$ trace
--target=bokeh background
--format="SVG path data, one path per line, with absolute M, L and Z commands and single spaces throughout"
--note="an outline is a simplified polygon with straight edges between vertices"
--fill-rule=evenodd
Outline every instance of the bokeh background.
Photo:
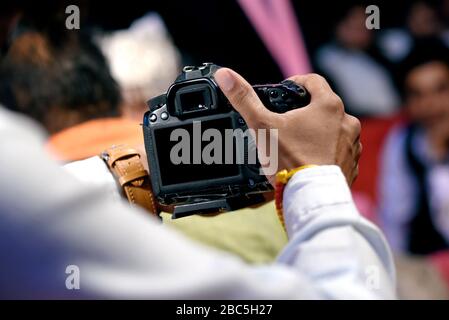
M 142 119 L 146 100 L 163 92 L 179 73 L 183 65 L 197 65 L 209 61 L 235 69 L 251 83 L 272 83 L 298 72 L 316 72 L 324 75 L 345 103 L 346 111 L 361 118 L 364 151 L 360 161 L 360 175 L 353 187 L 354 198 L 361 212 L 384 230 L 397 257 L 400 295 L 404 298 L 447 298 L 449 285 L 449 96 L 449 0 L 421 1 L 400 0 L 392 1 L 255 0 L 227 1 L 198 0 L 186 1 L 165 0 L 91 1 L 19 1 L 2 1 L 0 14 L 1 72 L 0 102 L 8 108 L 25 113 L 43 124 L 50 134 L 49 147 L 61 160 L 67 162 L 85 158 L 104 148 L 106 139 L 97 138 L 105 133 L 88 120 L 122 116 L 119 122 L 108 122 L 108 135 L 122 135 L 121 142 L 131 143 L 141 140 L 141 134 L 131 124 Z M 81 14 L 80 30 L 67 30 L 65 8 L 70 4 L 77 4 Z M 377 5 L 380 10 L 380 28 L 375 30 L 366 29 L 367 5 Z M 258 10 L 265 12 L 264 16 L 257 14 Z

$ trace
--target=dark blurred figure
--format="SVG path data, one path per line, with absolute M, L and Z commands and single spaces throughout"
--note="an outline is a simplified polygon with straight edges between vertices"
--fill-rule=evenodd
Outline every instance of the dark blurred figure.
M 68 161 L 83 159 L 97 154 L 112 144 L 142 144 L 141 130 L 136 122 L 119 118 L 120 91 L 110 72 L 104 56 L 88 37 L 79 32 L 66 34 L 56 38 L 48 33 L 26 29 L 14 38 L 1 66 L 0 102 L 12 109 L 27 114 L 43 124 L 51 135 L 49 146 L 59 160 Z
M 442 28 L 442 24 L 434 7 L 431 6 L 428 2 L 422 1 L 416 1 L 411 7 L 407 17 L 407 25 L 410 32 L 412 36 L 416 38 L 420 38 L 432 36 L 437 36 L 441 32 Z
M 114 78 L 118 83 L 121 91 L 122 101 L 120 108 L 120 112 L 124 117 L 141 122 L 144 114 L 148 109 L 146 102 L 151 98 L 165 92 L 181 72 L 180 59 L 180 54 L 174 44 L 162 18 L 156 12 L 150 12 L 133 21 L 129 28 L 103 33 L 97 36 L 96 41 L 107 60 Z
M 63 129 L 94 118 L 118 115 L 117 107 L 120 97 L 117 85 L 110 75 L 108 67 L 101 53 L 88 38 L 80 37 L 76 34 L 65 39 L 62 45 L 54 45 L 49 37 L 43 33 L 32 31 L 27 31 L 17 37 L 12 43 L 2 63 L 1 70 L 3 77 L 2 90 L 5 94 L 12 93 L 8 96 L 2 95 L 2 102 L 13 109 L 27 114 L 42 123 L 49 133 L 55 133 Z
M 0 60 L 6 52 L 10 39 L 9 39 L 12 32 L 20 18 L 21 14 L 20 6 L 22 1 L 18 1 L 14 3 L 6 0 L 1 2 L 0 7 Z
M 449 0 L 442 0 L 441 3 L 440 9 L 440 13 L 442 17 L 443 27 L 442 37 L 444 42 L 449 46 Z
M 393 63 L 397 63 L 403 60 L 414 46 L 416 41 L 427 38 L 441 38 L 447 47 L 449 44 L 449 37 L 445 32 L 444 21 L 449 17 L 444 15 L 449 13 L 445 12 L 447 9 L 443 1 L 449 2 L 445 0 L 441 1 L 441 10 L 437 10 L 438 1 L 425 1 L 419 0 L 410 2 L 404 21 L 404 28 L 381 29 L 378 39 L 379 45 L 386 57 Z
M 449 200 L 447 196 L 449 188 L 449 50 L 440 40 L 420 40 L 402 64 L 404 91 L 404 97 L 406 105 L 407 121 L 392 130 L 387 139 L 383 154 L 380 184 L 380 207 L 384 227 L 393 249 L 399 252 L 415 254 L 429 254 L 449 248 Z
M 336 90 L 345 102 L 345 106 L 349 112 L 359 116 L 388 115 L 394 113 L 399 104 L 399 97 L 388 69 L 383 65 L 386 61 L 375 47 L 373 30 L 368 29 L 365 24 L 367 17 L 364 6 L 358 5 L 352 7 L 345 13 L 337 24 L 335 30 L 335 39 L 318 50 L 316 57 L 317 68 L 326 75 L 334 85 Z

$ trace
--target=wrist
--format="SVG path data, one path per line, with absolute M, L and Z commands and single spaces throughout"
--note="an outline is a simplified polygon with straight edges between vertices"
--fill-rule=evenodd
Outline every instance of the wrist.
M 294 175 L 300 171 L 318 166 L 310 163 L 309 165 L 303 165 L 289 170 L 285 169 L 278 172 L 275 177 L 275 204 L 278 217 L 281 223 L 285 230 L 286 229 L 283 212 L 283 195 L 285 187 L 288 182 Z
M 337 212 L 344 212 L 345 214 L 358 215 L 357 210 L 343 210 L 341 206 L 349 205 L 352 209 L 353 205 L 351 192 L 347 184 L 346 179 L 340 168 L 335 165 L 323 165 L 297 172 L 289 181 L 284 190 L 283 199 L 283 210 L 286 227 L 289 237 L 307 225 L 319 215 L 328 212 L 333 216 L 337 216 Z M 334 209 L 339 206 L 338 210 Z

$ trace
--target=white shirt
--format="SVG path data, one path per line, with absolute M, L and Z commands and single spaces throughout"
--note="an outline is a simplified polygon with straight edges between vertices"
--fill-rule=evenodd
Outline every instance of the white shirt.
M 359 113 L 368 113 L 378 115 L 391 115 L 397 110 L 400 100 L 388 71 L 368 55 L 362 51 L 345 49 L 333 44 L 328 44 L 319 49 L 317 56 L 317 62 L 319 66 L 335 83 L 345 103 Z
M 119 201 L 111 201 L 111 178 L 99 158 L 90 159 L 90 167 L 98 176 L 97 183 L 82 182 L 63 170 L 42 151 L 42 134 L 32 122 L 0 109 L 0 298 L 146 298 L 226 299 L 335 298 L 395 298 L 395 272 L 389 248 L 378 228 L 360 216 L 353 203 L 349 189 L 339 168 L 333 165 L 306 169 L 296 174 L 287 185 L 284 194 L 285 220 L 290 241 L 274 264 L 263 266 L 250 266 L 235 257 L 192 242 L 149 216 L 144 212 Z M 79 289 L 70 290 L 66 288 L 67 266 L 75 265 L 79 271 Z

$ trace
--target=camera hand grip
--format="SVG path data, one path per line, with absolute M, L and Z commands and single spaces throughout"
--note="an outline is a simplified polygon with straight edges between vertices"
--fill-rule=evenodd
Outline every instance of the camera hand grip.
M 304 107 L 310 103 L 310 95 L 304 87 L 290 80 L 286 80 L 278 84 L 254 85 L 253 88 L 263 103 L 271 112 L 282 113 L 298 108 Z

